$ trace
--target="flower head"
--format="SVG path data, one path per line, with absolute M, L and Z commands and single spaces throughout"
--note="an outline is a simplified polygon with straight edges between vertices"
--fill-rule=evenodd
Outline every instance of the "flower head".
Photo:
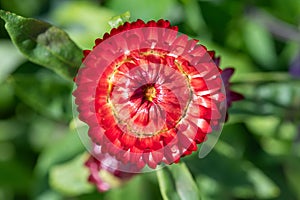
M 126 23 L 104 35 L 102 39 L 97 39 L 93 51 L 84 51 L 83 67 L 79 71 L 76 81 L 77 88 L 74 92 L 75 102 L 78 106 L 79 118 L 89 125 L 89 136 L 92 141 L 101 147 L 101 152 L 114 156 L 119 163 L 118 167 L 131 165 L 137 171 L 146 166 L 154 169 L 161 163 L 169 164 L 179 162 L 180 158 L 197 150 L 197 144 L 204 142 L 208 134 L 212 132 L 213 127 L 219 126 L 224 120 L 222 112 L 226 111 L 225 91 L 221 75 L 222 71 L 215 62 L 214 52 L 209 51 L 196 40 L 190 39 L 185 34 L 179 35 L 176 27 L 172 27 L 168 21 L 161 20 L 145 23 L 141 20 L 131 23 Z

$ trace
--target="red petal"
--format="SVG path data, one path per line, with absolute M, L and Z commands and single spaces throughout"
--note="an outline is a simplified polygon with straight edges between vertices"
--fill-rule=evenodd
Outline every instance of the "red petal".
M 170 50 L 170 53 L 175 54 L 175 55 L 180 56 L 184 51 L 186 47 L 186 45 L 188 41 L 188 36 L 186 35 L 180 35 L 182 36 L 177 37 L 175 41 L 173 43 Z
M 126 133 L 124 133 L 120 138 L 120 140 L 125 146 L 130 148 L 130 147 L 134 146 L 134 145 L 136 141 L 136 137 L 133 136 Z
M 174 145 L 170 147 L 169 145 L 164 148 L 165 161 L 164 159 L 164 161 L 168 164 L 170 164 L 174 162 L 179 159 L 180 159 L 180 151 L 177 145 Z
M 140 138 L 137 140 L 137 144 L 136 146 L 140 149 L 146 151 L 152 150 L 156 150 L 162 148 L 162 146 L 160 142 L 160 137 L 162 137 L 158 134 L 159 135 L 151 136 L 153 137 Z
M 186 136 L 180 133 L 179 132 L 178 137 L 179 141 L 181 145 L 179 146 L 185 150 L 189 148 L 193 142 L 193 138 L 189 138 Z
M 117 125 L 111 127 L 105 131 L 105 134 L 110 141 L 113 142 L 122 135 L 123 132 L 116 126 Z
M 157 21 L 157 25 L 160 27 L 167 28 L 170 26 L 170 22 L 166 20 L 161 19 Z
M 146 27 L 157 27 L 157 25 L 155 21 L 154 20 L 150 20 L 152 21 L 147 22 Z
M 200 77 L 196 78 L 192 78 L 191 81 L 191 85 L 193 89 L 197 92 L 199 92 L 207 89 L 206 80 Z
M 198 119 L 197 122 L 198 127 L 204 132 L 206 133 L 210 133 L 212 130 L 212 129 L 207 121 L 203 119 Z
M 177 132 L 173 129 L 171 129 L 165 132 L 160 134 L 162 138 L 163 142 L 164 147 L 165 146 L 169 144 L 171 142 L 177 142 Z
M 103 40 L 99 38 L 98 37 L 95 41 L 95 46 L 99 45 Z
M 134 122 L 138 125 L 142 126 L 146 126 L 148 125 L 150 120 L 149 117 L 149 110 L 151 106 L 152 102 L 147 101 L 141 105 L 137 110 L 135 113 L 135 116 L 132 115 L 132 119 L 134 116 L 135 118 Z
M 85 57 L 88 56 L 91 51 L 92 50 L 83 50 L 83 53 Z

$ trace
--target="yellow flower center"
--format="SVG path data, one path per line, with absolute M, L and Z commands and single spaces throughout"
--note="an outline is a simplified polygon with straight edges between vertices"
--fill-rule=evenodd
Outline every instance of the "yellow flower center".
M 154 100 L 152 99 L 156 97 L 156 90 L 154 86 L 150 86 L 146 88 L 145 91 L 144 95 L 145 95 L 146 100 L 147 100 L 151 102 Z

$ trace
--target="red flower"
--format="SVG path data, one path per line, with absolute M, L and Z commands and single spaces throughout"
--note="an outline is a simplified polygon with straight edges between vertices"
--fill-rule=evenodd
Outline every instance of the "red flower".
M 225 92 L 221 75 L 221 70 L 214 60 L 213 52 L 208 51 L 203 45 L 183 34 L 179 35 L 176 27 L 172 27 L 168 21 L 161 20 L 157 22 L 151 21 L 147 23 L 139 20 L 132 23 L 126 23 L 116 29 L 112 29 L 110 34 L 106 33 L 102 39 L 97 39 L 95 46 L 92 51 L 84 51 L 83 67 L 79 71 L 76 81 L 77 88 L 74 92 L 75 102 L 78 106 L 79 118 L 89 125 L 89 134 L 91 141 L 101 146 L 102 153 L 107 153 L 114 156 L 124 166 L 131 165 L 138 171 L 144 167 L 156 168 L 158 164 L 164 163 L 169 164 L 178 162 L 180 158 L 197 150 L 197 144 L 202 143 L 206 138 L 208 133 L 212 132 L 212 128 L 220 125 L 224 119 L 222 113 L 226 107 Z
M 97 145 L 94 145 L 93 154 L 97 156 L 96 157 L 92 156 L 91 155 L 84 165 L 89 168 L 90 174 L 88 181 L 96 185 L 98 191 L 103 192 L 104 192 L 114 187 L 116 187 L 126 182 L 136 174 L 124 172 L 116 169 L 116 165 L 118 165 L 118 161 L 113 157 L 108 154 L 102 154 L 101 151 L 101 147 Z M 109 165 L 106 164 L 109 163 Z

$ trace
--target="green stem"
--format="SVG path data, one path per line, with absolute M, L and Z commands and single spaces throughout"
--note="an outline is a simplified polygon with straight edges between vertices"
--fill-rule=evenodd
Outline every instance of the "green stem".
M 233 84 L 237 85 L 240 84 L 257 84 L 266 83 L 279 82 L 283 82 L 298 81 L 298 80 L 293 78 L 290 74 L 286 73 L 278 72 L 254 72 L 256 73 L 239 74 L 239 76 L 234 77 Z

